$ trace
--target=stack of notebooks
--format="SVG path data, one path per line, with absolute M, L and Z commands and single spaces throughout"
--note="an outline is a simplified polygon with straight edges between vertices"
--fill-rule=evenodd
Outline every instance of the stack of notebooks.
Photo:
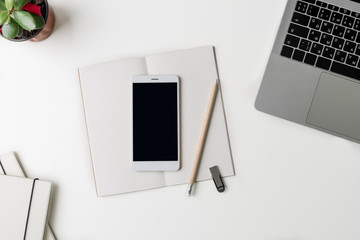
M 49 226 L 46 222 L 48 213 L 50 194 L 51 196 L 51 184 L 52 183 L 35 179 L 26 178 L 24 173 L 14 153 L 10 153 L 0 157 L 0 190 L 1 194 L 0 201 L 0 211 L 1 215 L 0 222 L 0 238 L 8 240 L 42 240 L 55 240 L 54 235 Z
M 103 196 L 130 192 L 162 187 L 171 185 L 184 184 L 189 181 L 203 124 L 211 90 L 215 82 L 219 79 L 216 62 L 214 48 L 209 46 L 139 58 L 130 59 L 79 68 L 79 75 L 92 162 L 98 196 Z M 169 74 L 179 75 L 180 81 L 180 96 L 181 114 L 180 118 L 181 130 L 181 170 L 174 172 L 134 172 L 131 167 L 131 153 L 132 149 L 131 140 L 131 81 L 133 76 L 140 74 L 150 75 Z M 216 164 L 219 168 L 223 177 L 235 175 L 234 171 L 223 103 L 220 89 L 215 105 L 202 157 L 197 179 L 198 181 L 211 179 L 209 168 Z

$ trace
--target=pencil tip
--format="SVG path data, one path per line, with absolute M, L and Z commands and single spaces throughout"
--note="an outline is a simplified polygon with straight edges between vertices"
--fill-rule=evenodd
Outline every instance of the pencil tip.
M 192 190 L 192 185 L 188 185 L 187 192 L 187 193 L 190 198 Z

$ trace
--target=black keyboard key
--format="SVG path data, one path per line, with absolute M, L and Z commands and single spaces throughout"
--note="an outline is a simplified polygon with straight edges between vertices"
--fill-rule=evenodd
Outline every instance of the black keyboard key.
M 351 54 L 348 54 L 348 56 L 346 60 L 346 64 L 348 64 L 352 66 L 356 67 L 359 57 Z
M 314 65 L 317 59 L 317 56 L 313 54 L 309 53 L 307 53 L 305 58 L 304 61 L 306 63 L 312 65 Z
M 327 9 L 321 8 L 319 14 L 319 16 L 317 16 L 321 19 L 326 20 L 326 21 L 330 19 L 331 11 Z
M 313 4 L 315 4 L 316 0 L 303 0 L 301 1 L 307 2 Z
M 311 41 L 310 41 L 303 39 L 300 41 L 299 49 L 306 51 L 309 51 L 311 46 Z
M 350 10 L 342 8 L 341 7 L 339 11 L 344 14 L 349 15 L 350 15 Z
M 343 37 L 345 31 L 345 27 L 339 26 L 340 25 L 335 25 L 334 29 L 333 30 L 333 35 L 340 37 Z
M 333 59 L 333 58 L 335 54 L 335 49 L 330 47 L 325 47 L 323 51 L 323 52 L 322 56 L 327 57 L 325 58 Z
M 314 16 L 312 17 L 317 17 L 318 14 L 320 9 L 318 6 L 313 5 L 309 5 L 307 12 L 307 15 Z
M 343 18 L 343 14 L 341 14 L 337 12 L 333 12 L 331 16 L 330 21 L 337 24 L 341 24 L 342 18 Z
M 285 39 L 285 40 L 284 44 L 297 48 L 300 41 L 300 38 L 288 34 Z
M 289 31 L 288 32 L 292 34 L 303 38 L 307 38 L 308 32 L 309 34 L 309 29 L 302 26 L 291 23 L 289 29 Z
M 359 80 L 360 80 L 360 69 L 357 69 L 353 67 L 343 64 L 337 62 L 333 62 L 332 66 L 331 67 L 330 71 L 343 75 L 349 77 Z
M 295 10 L 302 13 L 305 13 L 307 9 L 308 4 L 300 1 L 298 1 L 296 5 Z
M 321 28 L 321 31 L 331 34 L 329 33 L 333 33 L 332 32 L 334 26 L 335 25 L 329 22 L 324 21 Z
M 345 33 L 345 37 L 343 38 L 353 41 L 355 41 L 357 33 L 356 31 L 350 29 L 346 29 Z
M 352 17 L 348 16 L 344 16 L 342 23 L 342 25 L 347 27 L 352 28 L 354 24 L 355 19 Z
M 310 20 L 310 17 L 300 13 L 296 12 L 295 11 L 292 18 L 292 22 L 305 26 L 307 26 Z
M 356 48 L 355 54 L 360 56 L 360 44 L 358 44 Z
M 312 53 L 319 55 L 321 55 L 322 51 L 324 46 L 321 44 L 317 43 L 313 43 L 312 45 L 311 52 Z
M 345 60 L 347 55 L 348 54 L 342 51 L 338 50 L 337 50 L 335 54 L 335 60 L 341 62 L 345 62 Z
M 331 4 L 328 4 L 328 9 L 332 10 L 333 11 L 338 11 L 339 9 L 340 8 Z
M 293 48 L 287 46 L 283 46 L 281 53 L 282 56 L 286 57 L 291 58 L 292 55 L 294 50 Z
M 310 22 L 309 27 L 314 29 L 319 30 L 321 26 L 322 22 L 320 19 L 315 18 L 311 18 Z
M 357 36 L 356 41 L 358 43 L 360 43 L 360 31 Z
M 342 49 L 345 41 L 342 39 L 335 37 L 334 37 L 332 45 L 332 47 L 339 49 Z
M 321 42 L 323 44 L 331 46 L 330 45 L 333 39 L 333 36 L 329 35 L 325 33 L 323 33 L 321 37 L 320 43 Z
M 320 40 L 321 32 L 315 31 L 316 30 L 311 30 L 308 38 L 313 41 L 318 42 Z
M 355 52 L 356 44 L 354 42 L 346 41 L 344 45 L 344 46 L 343 50 L 351 53 Z
M 305 52 L 297 49 L 294 51 L 293 57 L 292 55 L 292 59 L 302 62 L 304 58 L 305 54 Z
M 352 16 L 356 18 L 360 18 L 360 13 L 356 12 L 352 12 L 351 15 Z
M 356 19 L 354 25 L 354 27 L 353 27 L 355 30 L 360 31 L 360 19 Z
M 316 4 L 317 5 L 321 7 L 327 8 L 325 7 L 327 7 L 327 3 L 321 1 L 317 1 Z
M 319 56 L 317 62 L 316 61 L 316 66 L 323 69 L 328 70 L 330 69 L 331 61 L 331 60 L 324 58 Z

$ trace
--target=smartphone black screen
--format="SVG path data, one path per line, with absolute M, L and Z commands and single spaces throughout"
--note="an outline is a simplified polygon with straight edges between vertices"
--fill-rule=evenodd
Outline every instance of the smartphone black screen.
M 133 161 L 178 161 L 178 108 L 177 83 L 133 83 Z

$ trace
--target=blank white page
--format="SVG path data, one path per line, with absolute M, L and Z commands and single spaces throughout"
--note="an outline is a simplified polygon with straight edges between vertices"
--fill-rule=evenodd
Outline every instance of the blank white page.
M 189 181 L 206 113 L 209 102 L 211 91 L 218 77 L 214 48 L 210 46 L 151 56 L 147 57 L 148 74 L 175 74 L 180 77 L 181 115 L 181 167 L 180 171 L 174 172 L 166 172 L 165 175 L 167 185 L 182 184 Z M 234 171 L 230 148 L 221 95 L 219 90 L 209 128 L 197 178 L 198 181 L 211 179 L 209 168 L 215 165 L 219 166 L 222 176 L 230 176 L 234 175 Z
M 131 117 L 131 90 L 132 76 L 140 74 L 147 74 L 146 62 L 144 58 L 136 58 L 79 68 L 79 72 L 87 127 L 93 167 L 96 183 L 97 192 L 98 196 L 102 196 L 142 190 L 166 186 L 163 172 L 136 172 L 132 170 Z

